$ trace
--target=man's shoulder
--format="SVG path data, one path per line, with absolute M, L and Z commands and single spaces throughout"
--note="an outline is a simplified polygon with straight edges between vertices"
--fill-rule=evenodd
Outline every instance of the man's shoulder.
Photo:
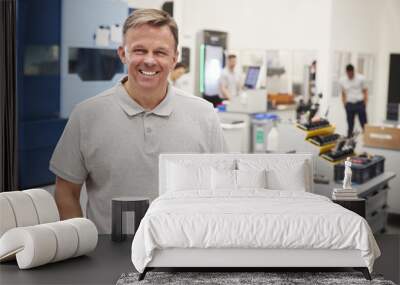
M 115 95 L 117 86 L 108 89 L 101 92 L 94 96 L 84 100 L 76 105 L 75 109 L 80 111 L 87 110 L 95 110 L 95 109 L 105 105 L 109 105 L 113 95 Z
M 110 105 L 112 105 L 112 99 L 114 94 L 116 90 L 116 86 L 101 92 L 94 96 L 84 100 L 75 105 L 69 117 L 70 119 L 72 118 L 76 119 L 80 121 L 93 121 L 94 118 L 97 118 L 106 112 L 110 110 Z
M 191 94 L 183 90 L 176 88 L 174 88 L 174 93 L 175 97 L 179 104 L 183 104 L 186 106 L 192 106 L 210 109 L 212 108 L 212 104 L 204 99 L 200 97 Z

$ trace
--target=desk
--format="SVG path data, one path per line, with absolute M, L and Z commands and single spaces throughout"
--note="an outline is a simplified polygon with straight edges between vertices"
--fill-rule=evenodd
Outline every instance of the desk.
M 385 171 L 392 172 L 397 173 L 395 174 L 400 174 L 399 170 L 400 158 L 400 150 L 395 150 L 375 148 L 363 146 L 360 146 L 358 152 L 365 152 L 376 155 L 381 155 L 385 157 Z M 400 175 L 397 175 L 390 183 L 392 190 L 393 191 L 389 191 L 388 198 L 388 205 L 389 207 L 388 212 L 400 214 Z
M 361 217 L 366 218 L 366 208 L 365 210 L 366 203 L 365 199 L 361 199 L 359 198 L 357 199 L 349 200 L 333 199 L 332 201 L 337 204 L 338 204 L 347 209 L 356 213 L 361 216 Z
M 353 184 L 352 187 L 356 190 L 359 197 L 366 200 L 365 209 L 366 212 L 365 216 L 373 232 L 378 233 L 385 231 L 387 216 L 387 196 L 389 188 L 388 185 L 389 181 L 396 177 L 396 174 L 392 172 L 384 172 L 384 173 L 362 184 Z M 314 193 L 331 198 L 333 188 L 342 188 L 341 184 L 331 181 L 330 184 L 314 184 Z M 400 189 L 394 189 L 391 191 L 397 191 Z
M 385 187 L 389 182 L 391 180 L 397 176 L 394 172 L 385 172 L 380 175 L 373 178 L 365 183 L 361 184 L 352 184 L 352 188 L 357 191 L 358 196 L 363 197 L 375 191 Z M 342 184 L 332 181 L 328 184 L 314 184 L 314 192 L 316 193 L 330 198 L 332 196 L 332 192 L 334 188 L 342 188 Z
M 13 284 L 94 284 L 115 284 L 122 273 L 135 271 L 130 257 L 131 251 L 132 236 L 121 242 L 111 242 L 111 235 L 99 235 L 98 245 L 95 250 L 86 256 L 82 256 L 55 263 L 48 264 L 43 266 L 27 270 L 19 270 L 16 261 L 9 262 L 0 264 L 0 284 L 4 285 Z

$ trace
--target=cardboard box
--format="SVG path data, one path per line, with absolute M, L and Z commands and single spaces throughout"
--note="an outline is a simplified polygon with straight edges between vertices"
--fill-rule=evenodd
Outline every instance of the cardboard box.
M 375 126 L 366 124 L 365 127 L 364 137 L 363 142 L 364 140 L 364 146 L 400 150 L 400 128 L 391 127 L 383 126 Z

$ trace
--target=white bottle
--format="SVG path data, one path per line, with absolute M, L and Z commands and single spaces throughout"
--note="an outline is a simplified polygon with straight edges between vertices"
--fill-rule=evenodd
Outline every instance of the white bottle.
M 273 126 L 272 128 L 268 134 L 267 139 L 267 150 L 273 152 L 274 152 L 278 151 L 279 141 L 279 133 L 277 129 L 276 122 L 276 121 L 273 122 Z

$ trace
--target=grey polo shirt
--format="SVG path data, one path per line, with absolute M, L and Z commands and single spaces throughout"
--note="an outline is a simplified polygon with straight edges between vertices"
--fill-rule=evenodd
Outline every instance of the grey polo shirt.
M 153 111 L 146 111 L 129 96 L 120 82 L 116 86 L 78 104 L 73 111 L 52 156 L 50 163 L 50 170 L 56 175 L 68 181 L 78 184 L 86 183 L 88 196 L 87 217 L 95 223 L 100 233 L 111 233 L 111 198 L 121 196 L 147 196 L 153 199 L 158 196 L 158 157 L 160 153 L 182 153 L 186 152 L 201 153 L 223 152 L 225 145 L 219 120 L 211 104 L 198 97 L 192 96 L 170 86 L 164 99 Z

